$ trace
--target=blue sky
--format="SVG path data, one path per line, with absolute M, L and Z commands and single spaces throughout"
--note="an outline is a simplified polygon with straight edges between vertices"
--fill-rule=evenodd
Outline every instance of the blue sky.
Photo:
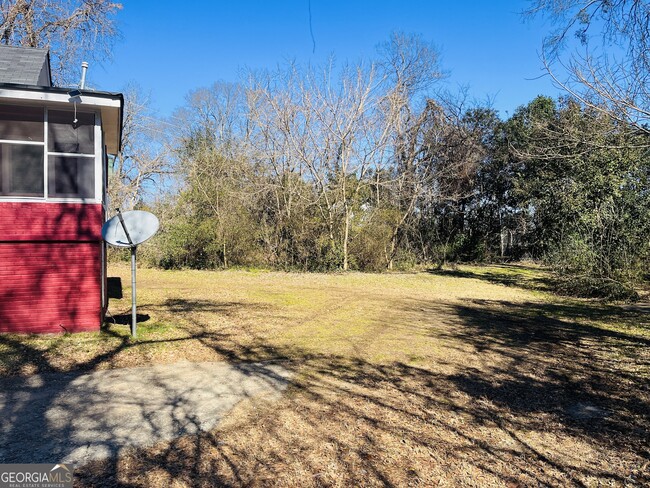
M 557 95 L 558 91 L 543 73 L 538 53 L 549 26 L 540 20 L 524 22 L 520 14 L 528 5 L 526 0 L 454 1 L 311 0 L 311 23 L 316 44 L 314 53 L 310 32 L 308 0 L 274 1 L 243 0 L 228 2 L 213 1 L 123 0 L 124 7 L 118 17 L 122 38 L 115 46 L 114 59 L 101 66 L 91 66 L 91 83 L 98 89 L 113 91 L 120 90 L 129 82 L 135 82 L 151 94 L 153 107 L 164 117 L 183 104 L 188 90 L 209 85 L 218 80 L 236 81 L 242 68 L 272 68 L 289 60 L 319 64 L 333 54 L 338 61 L 373 58 L 377 44 L 387 40 L 392 31 L 420 34 L 438 47 L 442 55 L 442 67 L 451 74 L 446 83 L 451 90 L 460 85 L 469 85 L 471 97 L 482 100 L 490 98 L 503 117 L 539 94 Z

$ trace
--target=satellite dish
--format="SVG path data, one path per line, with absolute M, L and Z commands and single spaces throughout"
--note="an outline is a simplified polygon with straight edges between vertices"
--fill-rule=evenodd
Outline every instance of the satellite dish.
M 133 337 L 136 337 L 136 326 L 137 322 L 136 305 L 136 256 L 137 246 L 152 237 L 159 230 L 159 221 L 156 216 L 149 212 L 143 211 L 129 211 L 122 214 L 118 207 L 117 214 L 102 226 L 102 238 L 108 243 L 117 247 L 121 247 L 130 248 L 131 254 L 132 298 L 132 314 L 131 333 Z
M 153 236 L 159 230 L 159 221 L 157 217 L 150 212 L 135 210 L 137 211 L 128 211 L 123 214 L 119 213 L 104 224 L 102 228 L 102 236 L 105 241 L 110 244 L 117 247 L 131 247 L 136 246 L 144 242 Z

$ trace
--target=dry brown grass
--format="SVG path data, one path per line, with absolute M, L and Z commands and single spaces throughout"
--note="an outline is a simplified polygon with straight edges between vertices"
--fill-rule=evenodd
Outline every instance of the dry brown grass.
M 140 269 L 140 312 L 151 317 L 140 325 L 139 339 L 129 340 L 126 326 L 111 325 L 103 333 L 41 338 L 10 336 L 0 337 L 0 365 L 4 374 L 27 374 L 38 371 L 107 368 L 183 360 L 280 361 L 297 373 L 289 392 L 279 403 L 259 399 L 240 404 L 225 423 L 212 432 L 125 453 L 116 459 L 93 463 L 77 470 L 79 486 L 539 486 L 639 486 L 650 483 L 650 420 L 649 361 L 650 329 L 645 308 L 561 299 L 544 293 L 545 273 L 534 268 L 505 266 L 485 268 L 464 267 L 443 274 L 328 275 L 252 272 L 168 272 Z M 110 305 L 115 314 L 129 311 L 125 300 Z M 127 282 L 128 268 L 119 266 L 114 269 Z

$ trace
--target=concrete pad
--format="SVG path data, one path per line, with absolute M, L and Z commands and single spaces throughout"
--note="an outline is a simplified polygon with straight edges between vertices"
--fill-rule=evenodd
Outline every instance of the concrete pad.
M 119 369 L 86 373 L 57 373 L 0 379 L 0 463 L 74 463 L 80 466 L 88 461 L 117 455 L 123 447 L 149 445 L 183 435 L 211 430 L 239 401 L 262 395 L 272 398 L 279 397 L 288 385 L 291 373 L 280 365 L 261 363 L 232 364 L 226 363 L 185 363 Z

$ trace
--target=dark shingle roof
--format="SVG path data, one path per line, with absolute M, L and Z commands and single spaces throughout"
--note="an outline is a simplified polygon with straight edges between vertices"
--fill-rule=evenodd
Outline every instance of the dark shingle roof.
M 51 86 L 49 59 L 48 50 L 44 49 L 9 46 L 0 45 L 0 83 L 10 83 L 23 85 L 42 86 Z

